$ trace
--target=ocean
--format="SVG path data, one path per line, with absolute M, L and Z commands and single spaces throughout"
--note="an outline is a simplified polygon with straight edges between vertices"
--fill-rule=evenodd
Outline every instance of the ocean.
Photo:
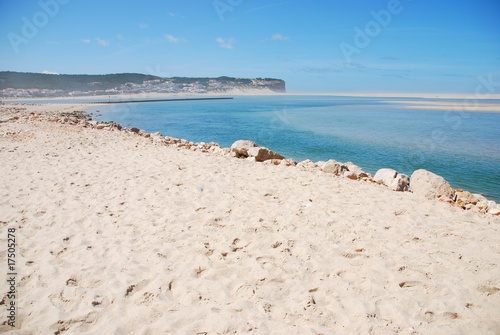
M 405 99 L 281 95 L 277 96 L 239 97 L 229 100 L 151 102 L 94 106 L 88 109 L 99 121 L 114 121 L 128 127 L 134 127 L 196 142 L 216 142 L 226 148 L 239 139 L 249 139 L 297 161 L 308 159 L 315 161 L 333 159 L 343 162 L 351 161 L 373 175 L 379 168 L 391 168 L 410 176 L 414 170 L 423 168 L 442 176 L 454 187 L 485 195 L 489 199 L 500 202 L 500 113 L 445 111 L 437 109 L 412 109 L 405 106 Z M 445 100 L 461 107 L 461 101 Z M 491 102 L 500 104 L 499 100 Z

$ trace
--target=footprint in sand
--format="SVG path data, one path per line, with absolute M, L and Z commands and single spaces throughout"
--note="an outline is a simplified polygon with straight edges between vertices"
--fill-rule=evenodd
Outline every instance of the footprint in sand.
M 274 258 L 272 257 L 264 256 L 262 257 L 257 257 L 256 260 L 258 261 L 262 268 L 268 270 L 274 267 Z
M 250 300 L 255 294 L 255 289 L 250 285 L 241 285 L 235 292 L 235 296 L 242 300 Z
M 399 286 L 402 288 L 408 288 L 415 287 L 421 285 L 421 282 L 417 281 L 407 281 L 399 283 Z
M 483 293 L 486 293 L 488 297 L 489 296 L 492 295 L 500 291 L 500 288 L 495 287 L 491 286 L 482 285 L 478 287 L 478 290 Z

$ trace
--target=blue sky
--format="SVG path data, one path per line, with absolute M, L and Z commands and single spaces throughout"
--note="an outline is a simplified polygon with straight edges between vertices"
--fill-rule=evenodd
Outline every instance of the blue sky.
M 317 0 L 154 0 L 132 1 L 98 0 L 0 0 L 0 71 L 49 72 L 69 74 L 96 74 L 134 72 L 164 76 L 215 77 L 224 75 L 238 77 L 269 77 L 285 79 L 289 92 L 360 92 L 473 93 L 478 84 L 478 77 L 490 78 L 495 89 L 500 93 L 500 0 L 494 0 Z

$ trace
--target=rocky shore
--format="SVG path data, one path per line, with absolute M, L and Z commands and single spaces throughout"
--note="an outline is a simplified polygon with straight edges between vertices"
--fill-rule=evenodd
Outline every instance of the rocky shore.
M 344 163 L 333 160 L 314 162 L 310 160 L 306 160 L 299 162 L 281 155 L 250 140 L 238 140 L 229 148 L 223 148 L 217 143 L 193 142 L 188 140 L 165 136 L 160 133 L 150 133 L 137 128 L 125 128 L 115 122 L 100 122 L 92 120 L 92 116 L 82 111 L 51 113 L 42 112 L 38 113 L 33 112 L 27 113 L 25 107 L 16 107 L 4 108 L 4 113 L 9 119 L 2 122 L 15 121 L 46 121 L 97 129 L 107 131 L 122 131 L 147 138 L 155 143 L 195 151 L 223 156 L 228 156 L 271 165 L 291 166 L 303 170 L 312 171 L 316 170 L 352 180 L 362 181 L 386 186 L 395 191 L 416 193 L 430 200 L 437 200 L 462 209 L 492 215 L 500 216 L 500 205 L 480 194 L 476 194 L 460 189 L 454 189 L 444 178 L 429 171 L 421 169 L 416 171 L 410 176 L 400 173 L 393 169 L 385 168 L 378 170 L 374 176 L 364 171 L 358 166 L 351 162 Z

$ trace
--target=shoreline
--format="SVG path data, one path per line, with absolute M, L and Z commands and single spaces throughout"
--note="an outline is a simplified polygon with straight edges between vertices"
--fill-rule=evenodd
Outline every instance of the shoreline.
M 194 143 L 106 123 L 92 122 L 82 110 L 86 105 L 0 106 L 0 234 L 16 229 L 17 247 L 16 329 L 0 324 L 0 331 L 9 335 L 21 331 L 35 333 L 40 329 L 52 333 L 250 333 L 344 333 L 348 334 L 427 333 L 494 333 L 500 325 L 497 318 L 500 307 L 500 233 L 500 217 L 466 210 L 410 192 L 396 192 L 378 183 L 355 181 L 312 167 L 295 167 L 235 158 L 213 143 Z M 0 290 L 8 292 L 7 281 L 1 281 Z M 6 242 L 0 248 L 0 253 L 6 253 Z
M 236 97 L 274 97 L 314 96 L 323 97 L 358 97 L 384 99 L 382 102 L 400 106 L 407 109 L 414 109 L 459 112 L 484 113 L 500 113 L 500 94 L 484 96 L 473 97 L 463 94 L 443 95 L 438 98 L 429 94 L 386 94 L 324 93 L 311 94 L 266 92 L 238 92 L 226 92 L 222 94 L 215 93 L 193 94 L 152 94 L 148 93 L 129 95 L 65 97 L 8 99 L 5 99 L 5 105 L 23 103 L 45 103 L 50 104 L 54 101 L 58 104 L 72 104 L 76 103 L 95 104 L 129 103 L 138 102 L 147 102 L 172 101 L 227 99 L 233 99 Z M 489 102 L 492 100 L 499 100 L 495 103 Z M 458 101 L 446 101 L 448 100 L 460 100 Z
M 304 170 L 313 171 L 318 170 L 328 173 L 332 173 L 338 177 L 344 177 L 355 180 L 380 184 L 390 188 L 392 187 L 394 191 L 405 191 L 412 192 L 411 187 L 411 178 L 395 170 L 386 168 L 380 168 L 374 175 L 367 173 L 360 167 L 351 162 L 343 163 L 331 158 L 328 162 L 322 161 L 314 162 L 307 158 L 301 162 L 297 162 L 293 159 L 283 157 L 279 159 L 268 159 L 268 161 L 262 163 L 273 165 L 296 166 Z M 165 136 L 160 133 L 149 133 L 146 131 L 135 127 L 127 128 L 113 121 L 108 122 L 96 121 L 92 120 L 92 115 L 87 112 L 89 105 L 100 105 L 113 104 L 118 102 L 96 102 L 94 103 L 86 103 L 75 105 L 58 104 L 50 105 L 52 110 L 57 110 L 61 108 L 72 112 L 75 108 L 82 109 L 85 116 L 92 122 L 91 127 L 98 129 L 113 130 L 126 130 L 168 145 L 174 145 L 178 147 L 196 151 L 198 149 L 205 153 L 214 153 L 214 149 L 210 152 L 205 147 L 207 142 L 193 142 L 187 139 L 175 138 L 167 135 Z M 440 201 L 456 206 L 460 207 L 465 210 L 471 210 L 485 214 L 491 208 L 493 215 L 500 215 L 500 204 L 497 205 L 495 201 L 490 200 L 481 194 L 474 194 L 466 190 L 458 189 L 454 189 L 448 184 L 449 187 L 453 189 L 454 195 L 440 198 L 441 194 L 437 194 L 435 198 Z M 385 170 L 389 170 L 396 174 L 397 178 L 405 178 L 404 184 L 407 186 L 393 187 L 396 181 L 390 180 L 375 179 L 379 171 Z M 218 143 L 210 141 L 208 149 L 216 148 L 216 154 L 226 156 L 232 156 L 232 148 L 224 148 Z M 200 99 L 192 98 L 165 100 L 168 101 L 173 101 L 227 99 L 233 98 L 218 98 L 204 98 Z M 34 111 L 44 111 L 47 105 L 41 104 L 36 104 L 32 105 L 27 105 Z M 336 165 L 335 169 L 341 169 L 341 172 L 335 171 L 336 172 L 327 171 L 329 167 L 325 168 L 325 165 L 331 162 Z M 121 103 L 131 103 L 156 102 L 147 100 L 141 101 L 129 101 Z M 257 162 L 254 158 L 248 156 L 248 161 Z M 18 105 L 3 105 L 7 108 Z M 350 165 L 355 174 L 349 170 L 348 165 Z M 263 148 L 273 154 L 275 153 L 267 148 Z M 344 174 L 343 168 L 347 170 Z

